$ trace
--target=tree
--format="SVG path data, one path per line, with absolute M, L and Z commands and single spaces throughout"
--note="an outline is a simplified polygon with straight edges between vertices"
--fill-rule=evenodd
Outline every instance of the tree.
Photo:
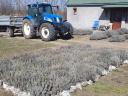
M 12 0 L 2 0 L 0 4 L 0 14 L 3 15 L 11 15 L 9 14 L 13 11 L 13 7 L 11 5 L 12 1 L 11 3 Z
M 1 0 L 0 3 L 0 14 L 3 15 L 14 15 L 12 14 L 17 15 L 21 15 L 25 14 L 27 7 L 28 4 L 32 3 L 36 3 L 37 1 L 40 2 L 45 2 L 49 3 L 54 6 L 59 6 L 59 10 L 64 10 L 66 8 L 67 2 L 69 0 Z

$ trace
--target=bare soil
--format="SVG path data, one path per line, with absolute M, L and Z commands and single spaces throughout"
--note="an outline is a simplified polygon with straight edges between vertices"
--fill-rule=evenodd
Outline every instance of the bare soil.
M 107 42 L 109 41 L 108 39 L 100 40 L 90 40 L 89 37 L 90 37 L 89 35 L 85 35 L 81 36 L 75 35 L 72 39 L 66 40 L 59 39 L 55 41 L 47 42 L 41 41 L 41 39 L 39 38 L 29 40 L 31 42 L 38 43 L 42 44 L 41 43 L 49 44 L 53 44 L 57 46 L 63 46 L 77 44 L 82 44 L 91 45 L 92 47 L 99 48 L 107 48 L 122 49 L 128 49 L 128 40 L 127 40 L 124 42 Z M 20 36 L 17 36 L 12 39 L 17 40 L 23 40 L 25 42 L 29 41 L 27 40 L 25 40 L 24 37 Z M 1 36 L 7 39 L 7 38 L 10 39 L 7 34 L 8 33 L 2 32 L 0 32 L 0 36 Z

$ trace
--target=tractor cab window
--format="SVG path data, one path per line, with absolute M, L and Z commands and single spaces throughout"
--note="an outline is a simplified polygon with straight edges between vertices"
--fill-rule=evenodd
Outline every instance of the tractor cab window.
M 28 14 L 32 16 L 36 16 L 36 15 L 38 11 L 38 9 L 36 8 L 29 8 L 28 10 Z
M 43 6 L 39 8 L 39 12 L 42 13 L 47 13 L 52 14 L 53 12 L 52 11 L 52 7 L 50 6 Z

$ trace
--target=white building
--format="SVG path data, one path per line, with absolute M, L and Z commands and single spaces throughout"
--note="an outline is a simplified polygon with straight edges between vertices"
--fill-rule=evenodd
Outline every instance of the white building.
M 67 20 L 72 24 L 75 29 L 80 29 L 82 30 L 91 29 L 95 28 L 93 29 L 99 28 L 99 26 L 103 25 L 107 26 L 111 25 L 111 28 L 114 29 L 118 29 L 122 27 L 127 27 L 128 17 L 128 0 L 69 0 L 67 8 Z

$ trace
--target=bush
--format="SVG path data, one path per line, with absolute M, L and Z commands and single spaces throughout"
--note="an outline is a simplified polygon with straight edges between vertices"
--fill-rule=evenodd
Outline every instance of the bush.
M 128 34 L 128 29 L 124 28 L 123 28 L 120 30 L 122 34 Z
M 127 40 L 128 38 L 128 34 L 126 34 L 124 35 Z
M 108 37 L 106 32 L 104 31 L 95 31 L 97 32 L 93 32 L 90 37 L 90 40 L 98 40 L 107 39 Z
M 107 35 L 110 37 L 117 35 L 121 35 L 120 32 L 120 30 L 111 30 L 107 32 Z
M 101 75 L 103 70 L 107 70 L 108 69 L 110 64 L 117 66 L 121 65 L 123 61 L 123 60 L 128 59 L 127 51 L 120 50 L 104 49 L 106 48 L 100 49 L 96 49 L 92 48 L 88 45 L 89 46 L 83 45 L 77 45 L 75 46 L 71 46 L 63 47 L 56 49 L 43 49 L 39 51 L 31 53 L 28 53 L 20 56 L 16 56 L 10 59 L 2 60 L 0 60 L 0 79 L 5 81 L 9 83 L 9 85 L 14 86 L 21 89 L 23 91 L 28 91 L 30 92 L 32 96 L 53 96 L 60 92 L 64 90 L 68 90 L 69 89 L 71 85 L 75 85 L 78 82 L 82 82 L 86 80 L 90 80 L 95 81 L 95 78 L 97 74 Z
M 126 39 L 126 37 L 122 35 L 114 35 L 116 36 L 112 36 L 109 40 L 109 42 L 124 42 Z
M 113 30 L 107 31 L 109 37 L 111 37 L 117 35 L 121 35 L 128 34 L 128 29 L 124 28 L 120 28 L 122 29 Z

